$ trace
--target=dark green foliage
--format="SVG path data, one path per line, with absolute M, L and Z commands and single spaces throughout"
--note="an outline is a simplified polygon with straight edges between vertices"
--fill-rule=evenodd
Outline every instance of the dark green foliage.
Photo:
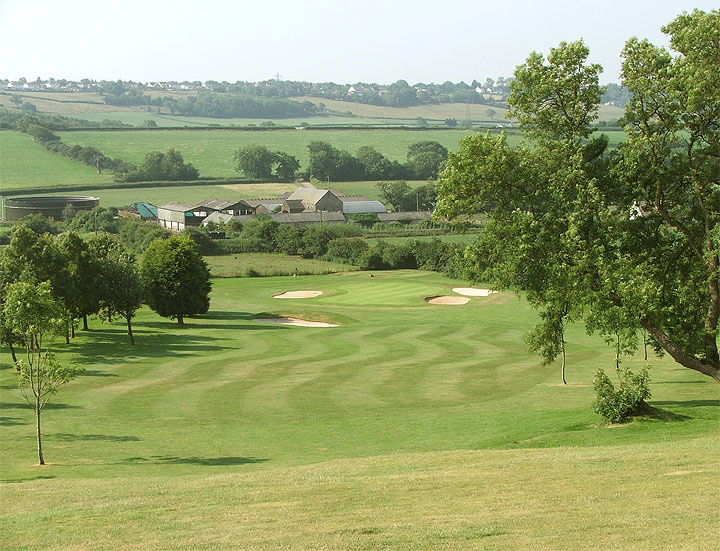
M 391 205 L 394 210 L 399 212 L 420 210 L 421 211 L 433 211 L 437 198 L 434 184 L 428 184 L 412 189 L 405 181 L 401 181 L 383 182 L 378 183 L 377 186 L 380 190 L 380 196 L 384 203 Z
M 144 252 L 151 242 L 157 239 L 168 239 L 172 234 L 167 230 L 154 224 L 130 219 L 122 219 L 117 221 L 118 225 L 118 232 L 120 239 L 128 249 L 138 254 Z
M 272 174 L 272 166 L 275 161 L 275 155 L 265 146 L 255 144 L 251 144 L 237 149 L 233 158 L 236 163 L 236 170 L 243 173 L 250 178 L 269 179 Z
M 96 207 L 90 211 L 83 211 L 76 213 L 69 225 L 70 229 L 80 232 L 87 233 L 98 231 L 101 232 L 114 233 L 118 233 L 119 221 L 115 218 L 117 215 L 117 208 Z
M 407 157 L 409 169 L 414 178 L 422 180 L 429 179 L 435 179 L 446 163 L 448 156 L 448 150 L 438 142 L 432 141 L 423 141 L 412 144 L 409 148 Z
M 327 253 L 329 242 L 342 236 L 342 229 L 338 225 L 318 224 L 306 226 L 303 236 L 303 241 L 302 256 L 305 258 L 319 258 Z
M 647 368 L 643 368 L 639 374 L 635 375 L 629 369 L 625 368 L 618 371 L 618 386 L 616 387 L 602 369 L 598 369 L 593 380 L 593 387 L 596 397 L 592 405 L 594 411 L 600 415 L 608 422 L 615 423 L 624 421 L 633 415 L 641 412 L 651 394 L 648 386 L 650 379 Z
M 186 237 L 173 236 L 165 240 L 157 240 L 151 243 L 143 255 L 140 270 L 141 277 L 147 293 L 147 304 L 161 316 L 177 319 L 179 324 L 183 323 L 184 317 L 206 313 L 209 308 L 209 295 L 211 287 L 209 270 L 196 244 Z
M 246 240 L 258 243 L 260 248 L 251 252 L 270 252 L 276 249 L 275 237 L 276 232 L 280 224 L 267 215 L 259 215 L 243 225 L 241 237 Z
M 39 214 L 34 214 L 23 217 L 19 224 L 31 230 L 35 233 L 39 235 L 46 233 L 54 235 L 60 232 L 59 224 L 52 219 Z
M 220 250 L 216 240 L 212 239 L 206 232 L 192 227 L 186 227 L 181 234 L 186 237 L 187 237 L 196 244 L 203 255 L 210 255 L 217 254 Z
M 296 255 L 301 253 L 303 244 L 304 228 L 288 224 L 283 224 L 278 227 L 275 233 L 275 237 L 276 249 L 288 255 Z
M 417 262 L 414 249 L 414 245 L 412 242 L 392 246 L 392 245 L 384 247 L 382 254 L 383 263 L 387 265 L 389 269 L 417 269 Z
M 328 243 L 327 250 L 325 257 L 330 260 L 350 264 L 357 264 L 362 255 L 369 247 L 366 241 L 360 238 L 337 238 L 332 240 Z
M 196 168 L 191 164 L 185 163 L 182 154 L 178 151 L 172 148 L 164 154 L 159 152 L 151 152 L 147 154 L 137 169 L 126 174 L 123 179 L 128 182 L 149 181 L 190 181 L 198 179 L 199 174 Z

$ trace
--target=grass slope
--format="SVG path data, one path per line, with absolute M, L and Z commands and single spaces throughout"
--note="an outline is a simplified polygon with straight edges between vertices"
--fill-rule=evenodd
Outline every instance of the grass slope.
M 138 347 L 128 348 L 122 323 L 94 323 L 69 346 L 57 345 L 59 360 L 84 365 L 87 374 L 65 387 L 44 413 L 46 468 L 35 467 L 32 412 L 24 406 L 3 352 L 0 439 L 4 505 L 0 520 L 2 549 L 111 549 L 121 540 L 126 549 L 516 549 L 532 545 L 554 549 L 603 548 L 711 549 L 711 532 L 716 526 L 719 403 L 716 384 L 665 359 L 652 359 L 653 405 L 660 411 L 656 417 L 612 428 L 599 427 L 589 407 L 593 369 L 612 366 L 612 350 L 576 325 L 567 331 L 570 386 L 558 386 L 559 366 L 543 368 L 523 344 L 523 335 L 538 317 L 525 302 L 505 293 L 474 299 L 466 306 L 429 306 L 425 296 L 450 293 L 456 282 L 435 274 L 402 271 L 305 276 L 215 280 L 210 312 L 180 328 L 143 308 L 135 322 Z M 333 329 L 286 327 L 250 321 L 259 314 L 279 314 L 341 323 Z M 323 290 L 323 296 L 307 300 L 272 299 L 273 293 L 302 289 Z M 628 357 L 625 362 L 636 369 L 643 361 Z
M 464 130 L 444 130 L 410 131 L 381 129 L 383 130 L 329 130 L 313 131 L 283 130 L 261 131 L 225 130 L 199 130 L 193 131 L 173 130 L 112 132 L 94 131 L 59 132 L 62 140 L 71 145 L 77 144 L 96 147 L 111 157 L 118 157 L 130 162 L 138 163 L 149 151 L 165 151 L 172 147 L 181 151 L 186 159 L 198 168 L 202 176 L 223 177 L 238 177 L 232 157 L 237 148 L 250 144 L 261 144 L 273 150 L 281 150 L 296 156 L 303 168 L 307 168 L 309 159 L 307 145 L 314 140 L 325 141 L 338 148 L 356 152 L 359 147 L 366 145 L 372 146 L 392 160 L 405 161 L 408 147 L 415 142 L 429 140 L 438 141 L 451 150 L 457 150 L 459 139 L 472 132 Z
M 27 188 L 43 186 L 56 186 L 60 187 L 75 185 L 96 185 L 101 186 L 112 182 L 114 176 L 110 173 L 99 175 L 94 168 L 82 164 L 47 151 L 35 143 L 30 136 L 15 131 L 0 131 L 0 192 L 11 191 Z

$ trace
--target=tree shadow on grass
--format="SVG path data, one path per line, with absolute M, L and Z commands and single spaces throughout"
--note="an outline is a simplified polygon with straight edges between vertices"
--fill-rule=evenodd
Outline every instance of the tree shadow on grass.
M 13 417 L 0 416 L 0 426 L 9 426 L 26 425 L 30 423 L 27 421 L 23 421 L 17 418 Z
M 82 434 L 82 435 L 67 433 L 55 433 L 45 435 L 51 439 L 63 441 L 98 441 L 117 442 L 140 441 L 141 439 L 136 436 L 127 436 L 129 435 L 118 436 L 98 434 Z
M 230 456 L 202 458 L 200 457 L 181 457 L 164 455 L 166 456 L 136 457 L 129 457 L 117 463 L 120 464 L 184 464 L 206 466 L 218 466 L 239 465 L 260 463 L 269 461 L 269 459 L 248 457 Z
M 695 407 L 702 407 L 709 406 L 720 407 L 720 400 L 690 400 L 686 401 L 652 401 L 653 406 L 664 406 Z
M 110 373 L 97 370 L 86 370 L 81 373 L 82 376 L 101 377 L 118 377 L 118 375 L 114 373 Z
M 646 405 L 643 409 L 641 414 L 643 417 L 665 422 L 671 422 L 686 421 L 692 419 L 691 417 L 673 412 L 671 411 L 655 407 L 651 405 Z
M 32 406 L 24 402 L 2 402 L 0 405 L 0 410 L 5 409 L 32 409 Z M 61 403 L 53 403 L 51 402 L 45 405 L 45 409 L 81 409 L 81 406 L 74 405 Z
M 35 476 L 31 476 L 22 478 L 12 479 L 3 479 L 2 482 L 7 484 L 28 482 L 35 480 L 55 479 L 56 477 L 52 475 L 39 475 Z

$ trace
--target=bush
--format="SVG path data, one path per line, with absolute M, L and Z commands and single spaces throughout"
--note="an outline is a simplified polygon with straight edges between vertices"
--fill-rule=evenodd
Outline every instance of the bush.
M 618 372 L 619 385 L 616 387 L 602 369 L 598 369 L 593 380 L 593 388 L 597 397 L 592 405 L 593 411 L 602 416 L 606 421 L 614 423 L 625 421 L 631 416 L 639 413 L 645 405 L 645 400 L 649 399 L 651 395 L 648 385 L 650 380 L 648 371 L 645 367 L 639 374 L 635 375 L 629 369 L 625 368 Z
M 417 263 L 414 250 L 413 249 L 413 243 L 403 243 L 405 244 L 393 245 L 389 245 L 384 248 L 382 255 L 383 263 L 387 265 L 389 269 L 417 269 Z
M 338 238 L 330 241 L 327 248 L 326 258 L 336 262 L 340 262 L 348 264 L 356 264 L 362 255 L 369 247 L 366 241 L 360 238 Z
M 183 230 L 182 234 L 192 240 L 199 248 L 202 255 L 211 255 L 219 253 L 219 248 L 216 241 L 215 241 L 205 232 L 192 227 L 187 227 Z

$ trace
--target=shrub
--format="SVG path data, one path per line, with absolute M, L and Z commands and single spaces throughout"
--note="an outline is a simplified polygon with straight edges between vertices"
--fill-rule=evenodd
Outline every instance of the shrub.
M 257 270 L 251 267 L 248 267 L 245 272 L 245 276 L 248 277 L 260 277 L 261 275 Z
M 389 269 L 417 269 L 417 263 L 414 250 L 413 249 L 413 243 L 403 243 L 405 244 L 393 245 L 389 245 L 384 248 L 382 256 L 383 262 L 387 265 Z
M 598 369 L 593 380 L 593 388 L 597 397 L 592 405 L 594 411 L 603 417 L 606 421 L 615 423 L 625 421 L 631 416 L 638 413 L 645 405 L 645 400 L 649 399 L 651 395 L 648 385 L 650 378 L 646 367 L 638 374 L 633 374 L 629 369 L 625 368 L 618 372 L 619 385 L 616 387 L 602 369 Z
M 326 257 L 332 261 L 350 264 L 356 264 L 364 252 L 368 250 L 369 246 L 365 240 L 358 238 L 338 238 L 331 240 L 328 244 Z

